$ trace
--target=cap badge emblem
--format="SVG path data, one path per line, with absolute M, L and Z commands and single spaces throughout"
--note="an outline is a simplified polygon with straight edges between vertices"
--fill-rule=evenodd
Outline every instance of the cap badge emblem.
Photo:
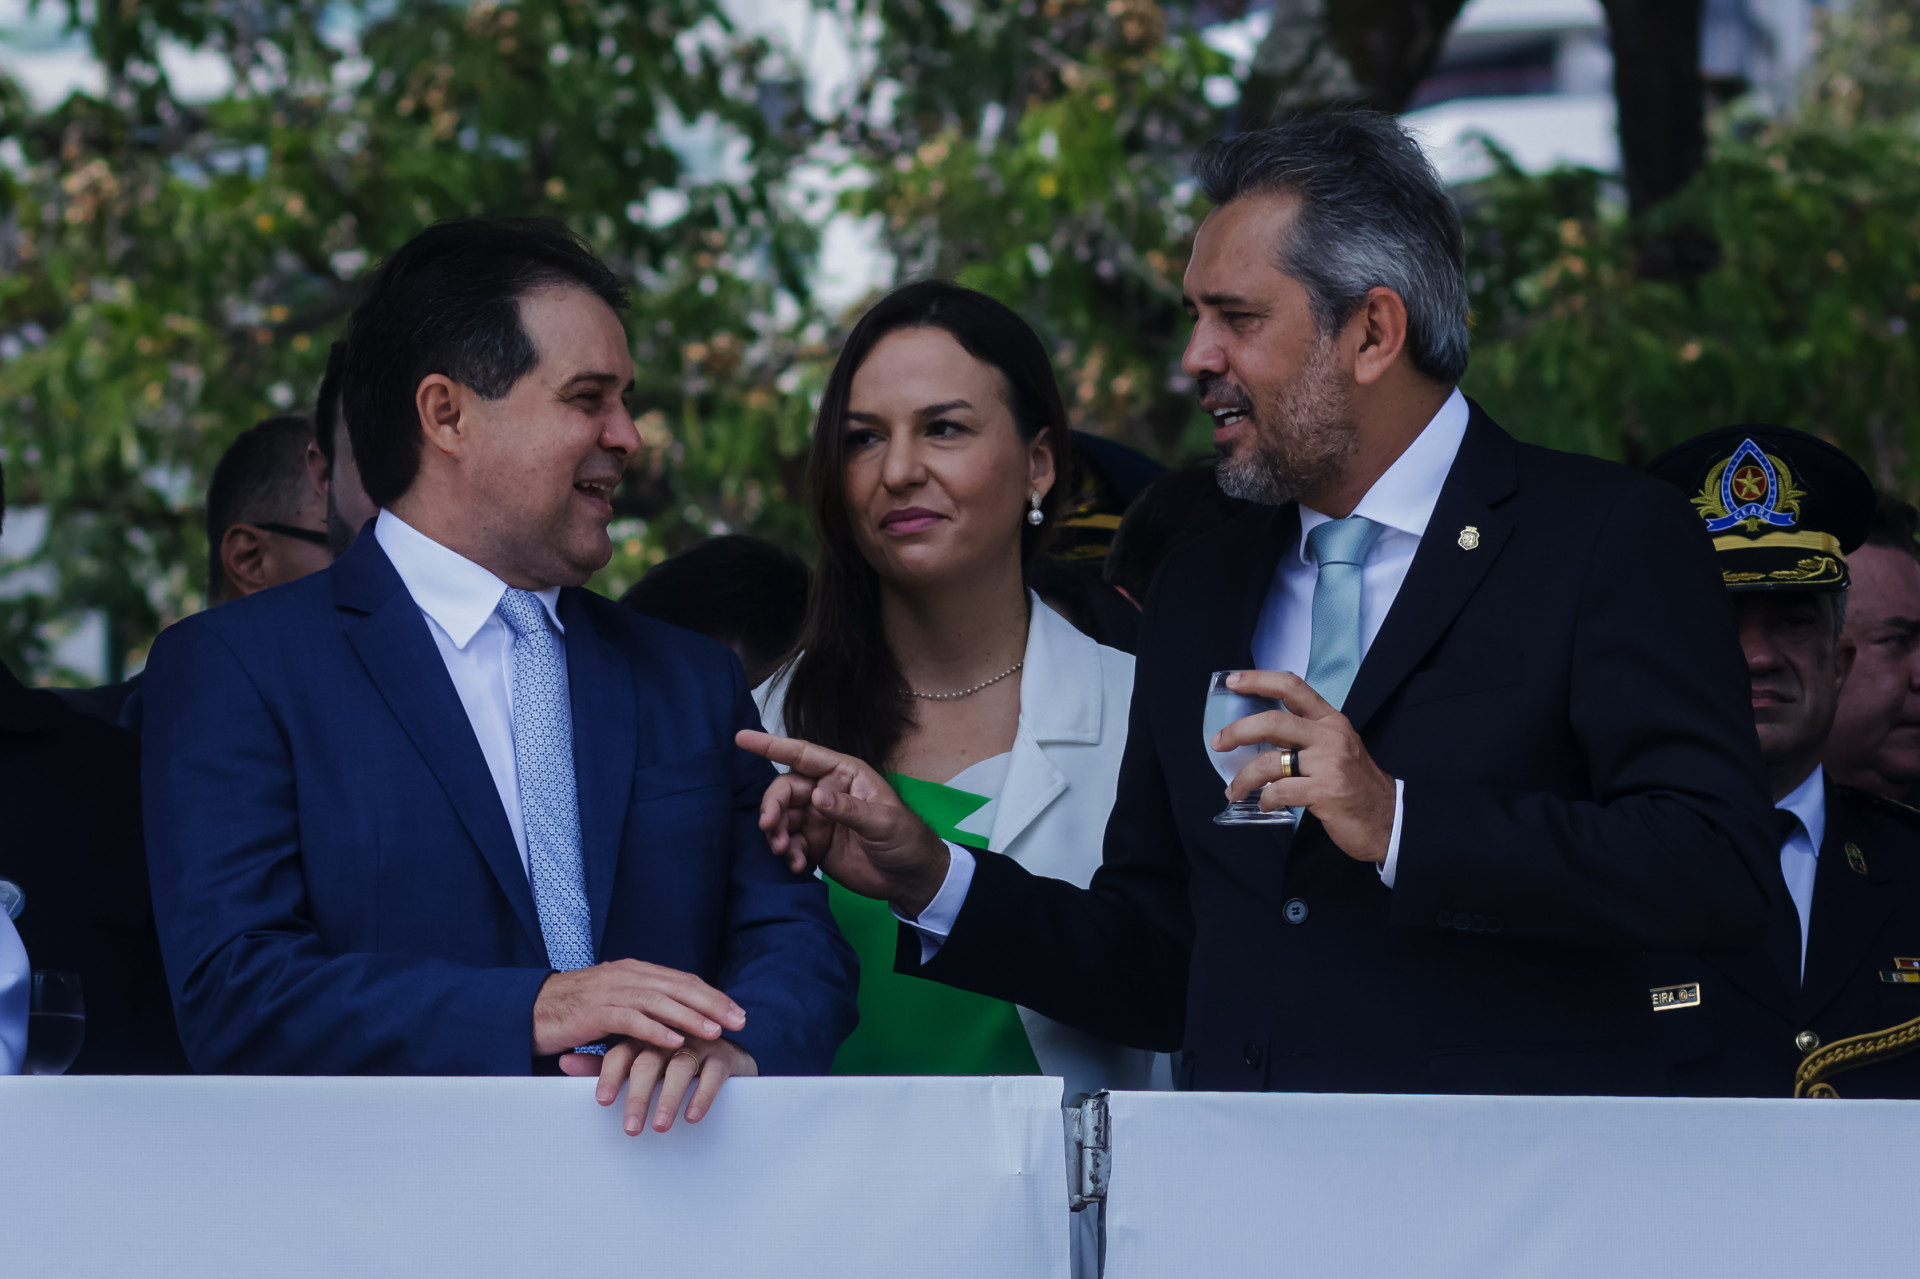
M 1844 849 L 1849 867 L 1855 872 L 1862 875 L 1868 874 L 1868 867 L 1862 851 L 1856 844 L 1849 842 L 1844 845 Z
M 1716 534 L 1739 526 L 1749 533 L 1759 533 L 1764 527 L 1787 528 L 1796 525 L 1805 493 L 1796 486 L 1790 468 L 1779 458 L 1765 453 L 1750 439 L 1744 440 L 1726 462 L 1709 471 L 1700 493 L 1691 500 L 1704 519 L 1708 531 Z
M 1464 550 L 1473 550 L 1480 544 L 1481 537 L 1480 532 L 1476 526 L 1468 525 L 1461 530 L 1457 539 L 1458 546 Z

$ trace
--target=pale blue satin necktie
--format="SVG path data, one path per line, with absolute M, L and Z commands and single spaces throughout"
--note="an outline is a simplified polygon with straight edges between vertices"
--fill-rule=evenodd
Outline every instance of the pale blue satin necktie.
M 1342 708 L 1362 661 L 1361 620 L 1363 566 L 1383 526 L 1358 515 L 1319 524 L 1307 537 L 1318 568 L 1312 606 L 1310 653 L 1305 681 L 1336 710 Z
M 1352 516 L 1319 524 L 1306 537 L 1318 566 L 1312 608 L 1312 627 L 1306 683 L 1336 709 L 1342 708 L 1362 660 L 1361 610 L 1363 565 L 1383 526 L 1363 517 Z M 1304 807 L 1292 808 L 1296 822 L 1304 819 Z
M 564 661 L 542 601 L 532 592 L 507 588 L 496 610 L 516 635 L 512 650 L 512 729 L 530 878 L 538 917 L 551 968 L 570 972 L 593 964 L 591 916 L 585 890 L 570 711 Z

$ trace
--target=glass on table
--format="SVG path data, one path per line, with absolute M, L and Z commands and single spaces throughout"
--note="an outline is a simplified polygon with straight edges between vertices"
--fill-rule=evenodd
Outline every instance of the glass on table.
M 1285 709 L 1277 699 L 1240 694 L 1227 687 L 1227 679 L 1238 671 L 1214 671 L 1209 678 L 1203 717 L 1203 746 L 1215 771 L 1229 784 L 1242 768 L 1263 753 L 1276 748 L 1266 743 L 1258 743 L 1217 752 L 1211 745 L 1214 735 L 1235 721 L 1267 711 Z M 1291 809 L 1261 811 L 1258 790 L 1239 801 L 1230 803 L 1212 819 L 1219 825 L 1293 825 L 1296 819 Z
M 85 1011 L 80 978 L 77 974 L 50 970 L 37 970 L 32 973 L 28 1036 L 23 1073 L 37 1075 L 61 1075 L 69 1068 L 80 1052 L 85 1036 Z

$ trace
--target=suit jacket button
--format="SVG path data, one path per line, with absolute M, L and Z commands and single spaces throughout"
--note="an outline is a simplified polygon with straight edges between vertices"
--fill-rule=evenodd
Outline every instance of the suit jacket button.
M 1294 898 L 1289 900 L 1284 904 L 1283 911 L 1284 917 L 1288 923 L 1296 925 L 1303 923 L 1308 918 L 1309 910 L 1307 905 L 1302 899 Z
M 1818 1034 L 1809 1028 L 1800 1032 L 1795 1037 L 1795 1046 L 1803 1053 L 1809 1053 L 1820 1046 L 1821 1040 Z
M 1486 931 L 1488 927 L 1487 917 L 1480 914 L 1472 914 L 1471 919 L 1472 931 Z
M 1503 920 L 1497 916 L 1487 916 L 1485 927 L 1486 931 L 1494 933 L 1501 931 L 1503 924 Z
M 1262 1048 L 1256 1043 L 1249 1041 L 1243 1045 L 1244 1058 L 1249 1068 L 1258 1069 L 1263 1059 Z
M 1454 911 L 1442 909 L 1438 912 L 1436 918 L 1436 922 L 1439 927 L 1447 927 L 1451 926 L 1454 915 Z
M 1453 919 L 1453 928 L 1458 931 L 1469 931 L 1473 928 L 1472 917 L 1468 912 L 1457 912 Z

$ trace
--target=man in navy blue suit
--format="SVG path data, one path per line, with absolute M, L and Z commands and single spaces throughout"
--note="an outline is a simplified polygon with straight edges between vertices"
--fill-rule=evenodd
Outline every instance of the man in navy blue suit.
M 640 1132 L 656 1084 L 653 1128 L 702 1117 L 730 1075 L 823 1072 L 854 1023 L 855 960 L 831 921 L 823 885 L 767 858 L 754 816 L 772 770 L 732 745 L 735 731 L 758 722 L 739 663 L 723 646 L 636 615 L 579 586 L 609 559 L 610 498 L 640 440 L 623 399 L 633 382 L 620 280 L 556 224 L 446 222 L 419 235 L 382 266 L 350 321 L 344 407 L 364 486 L 381 513 L 330 570 L 182 621 L 157 640 L 148 667 L 143 779 L 156 915 L 184 1045 L 201 1072 L 522 1074 L 555 1057 L 567 1074 L 598 1074 L 603 1105 L 629 1080 L 626 1131 Z

